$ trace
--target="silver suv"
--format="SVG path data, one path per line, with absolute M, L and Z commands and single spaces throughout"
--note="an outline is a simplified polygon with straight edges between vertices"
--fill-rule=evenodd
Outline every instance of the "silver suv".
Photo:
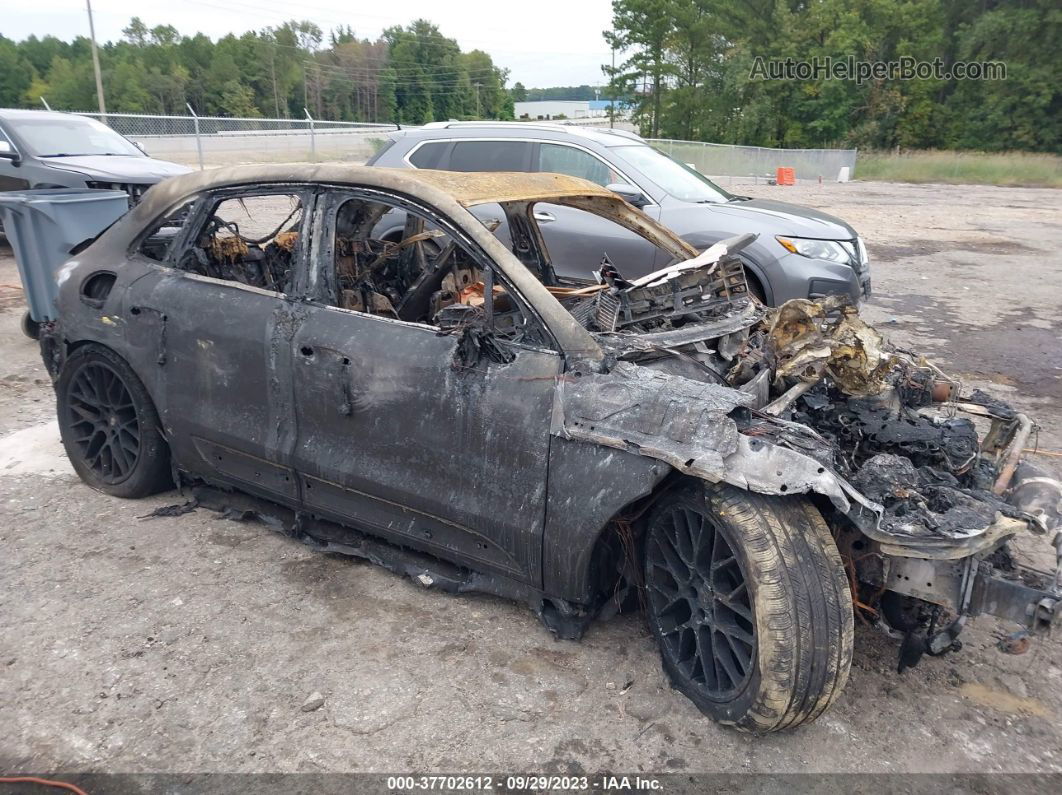
M 86 188 L 122 190 L 129 194 L 132 203 L 137 202 L 148 188 L 166 178 L 190 172 L 188 167 L 148 157 L 138 146 L 107 126 L 93 119 L 75 114 L 30 110 L 0 110 L 0 191 L 52 188 Z
M 739 233 L 758 233 L 758 239 L 741 253 L 753 292 L 774 306 L 790 299 L 846 293 L 857 303 L 871 294 L 870 269 L 865 246 L 853 228 L 840 219 L 816 210 L 787 203 L 732 195 L 692 168 L 656 150 L 635 134 L 623 131 L 539 123 L 501 122 L 438 122 L 416 129 L 394 131 L 389 142 L 367 165 L 457 171 L 556 172 L 588 179 L 610 189 L 700 249 Z M 648 245 L 645 240 L 593 214 L 568 206 L 537 204 L 534 211 L 557 276 L 569 282 L 590 282 L 604 254 L 626 279 L 639 277 L 663 266 L 664 253 Z M 394 214 L 377 233 L 382 237 L 401 237 L 402 214 Z M 476 210 L 484 222 L 504 219 L 504 215 L 487 205 Z M 503 221 L 496 232 L 503 242 L 510 243 Z

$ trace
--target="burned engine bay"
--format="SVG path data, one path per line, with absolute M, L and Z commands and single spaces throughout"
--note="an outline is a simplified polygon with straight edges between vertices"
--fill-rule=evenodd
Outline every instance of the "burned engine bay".
M 1020 459 L 1034 426 L 1028 418 L 980 390 L 969 392 L 921 356 L 895 347 L 862 320 L 846 296 L 791 301 L 773 310 L 749 298 L 736 252 L 749 242 L 746 236 L 721 242 L 698 257 L 630 283 L 605 262 L 594 295 L 558 298 L 607 351 L 604 373 L 591 373 L 565 386 L 559 433 L 663 459 L 682 472 L 771 494 L 810 493 L 829 522 L 845 561 L 858 615 L 903 639 L 900 668 L 914 664 L 923 653 L 939 654 L 959 646 L 955 639 L 967 616 L 987 612 L 1013 620 L 1030 630 L 1047 630 L 1062 612 L 1062 541 L 1058 510 L 1062 484 Z M 1007 541 L 1024 532 L 1043 536 L 1053 544 L 1054 570 L 1036 571 L 1015 565 Z

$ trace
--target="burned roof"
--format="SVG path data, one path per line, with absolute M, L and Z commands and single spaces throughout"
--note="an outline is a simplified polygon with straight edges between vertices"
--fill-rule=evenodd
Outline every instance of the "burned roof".
M 465 207 L 494 202 L 501 203 L 516 201 L 547 201 L 551 199 L 578 197 L 594 197 L 620 201 L 617 195 L 585 179 L 553 173 L 495 172 L 453 172 L 433 170 L 417 170 L 412 172 L 418 181 L 444 190 Z M 410 174 L 408 170 L 382 169 Z
M 439 192 L 466 208 L 485 203 L 523 201 L 542 201 L 581 198 L 623 203 L 615 194 L 587 180 L 561 174 L 509 172 L 456 172 L 385 168 L 339 164 L 278 164 L 274 165 L 241 165 L 196 172 L 166 181 L 148 194 L 150 209 L 160 210 L 177 198 L 207 189 L 262 183 L 321 183 L 359 185 L 416 194 L 434 204 L 438 204 Z

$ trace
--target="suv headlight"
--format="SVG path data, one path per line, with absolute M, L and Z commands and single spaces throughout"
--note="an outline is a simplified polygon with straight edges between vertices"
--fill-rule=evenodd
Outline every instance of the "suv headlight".
M 810 258 L 830 261 L 851 265 L 854 253 L 843 243 L 836 241 L 776 236 L 776 240 L 785 248 L 792 253 Z

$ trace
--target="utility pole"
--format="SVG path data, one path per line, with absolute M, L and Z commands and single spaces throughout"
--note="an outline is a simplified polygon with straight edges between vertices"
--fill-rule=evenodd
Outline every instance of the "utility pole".
M 615 84 L 616 80 L 615 67 L 615 45 L 613 44 L 611 51 L 612 58 L 610 79 L 611 95 L 611 99 L 609 113 L 610 125 L 610 129 L 614 128 L 615 112 Z
M 274 39 L 270 49 L 271 56 L 270 63 L 276 117 L 280 119 L 280 113 L 276 74 L 275 58 L 276 56 L 276 43 Z
M 481 119 L 482 115 L 480 103 L 480 91 L 481 83 L 477 82 L 474 85 L 476 92 L 476 113 L 477 119 Z
M 91 0 L 86 0 L 90 32 L 92 60 L 94 68 L 96 88 L 99 110 L 102 122 L 106 122 L 106 110 L 100 65 L 94 29 L 94 25 L 91 4 Z

